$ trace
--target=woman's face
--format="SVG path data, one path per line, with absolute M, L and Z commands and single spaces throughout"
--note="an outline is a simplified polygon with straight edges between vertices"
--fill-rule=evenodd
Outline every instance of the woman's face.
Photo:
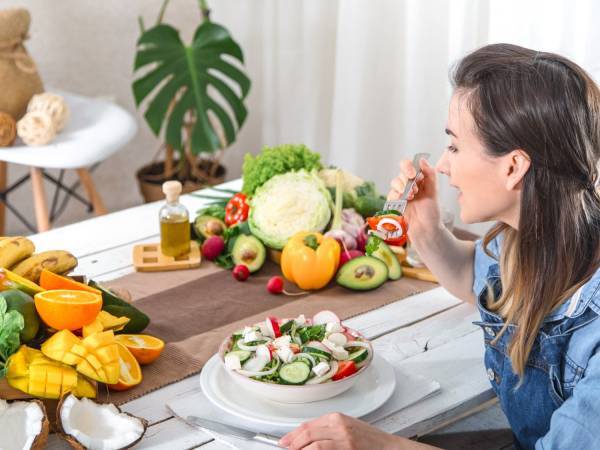
M 438 162 L 436 168 L 439 172 L 448 176 L 451 185 L 459 190 L 458 200 L 460 207 L 460 218 L 465 223 L 472 223 L 490 221 L 501 221 L 515 227 L 518 222 L 519 198 L 514 189 L 510 189 L 507 185 L 507 162 L 505 157 L 494 157 L 487 154 L 482 143 L 476 134 L 474 121 L 466 102 L 468 93 L 455 92 L 451 99 L 446 130 L 451 142 Z

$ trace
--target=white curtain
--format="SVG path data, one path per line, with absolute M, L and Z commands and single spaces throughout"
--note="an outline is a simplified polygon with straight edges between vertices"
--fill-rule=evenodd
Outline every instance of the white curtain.
M 449 67 L 468 52 L 488 43 L 507 42 L 566 55 L 584 67 L 598 80 L 600 76 L 600 52 L 596 49 L 600 38 L 600 2 L 589 0 L 520 1 L 512 0 L 406 0 L 256 0 L 241 2 L 213 2 L 215 20 L 230 25 L 245 49 L 254 91 L 250 99 L 250 119 L 237 145 L 245 151 L 257 152 L 260 146 L 291 142 L 302 142 L 321 153 L 325 162 L 337 165 L 376 182 L 381 192 L 386 192 L 391 179 L 396 174 L 399 160 L 419 151 L 430 151 L 437 160 L 447 143 L 443 132 L 451 90 L 448 78 Z M 445 208 L 456 212 L 455 193 L 442 181 L 442 201 Z M 481 233 L 485 225 L 472 228 Z

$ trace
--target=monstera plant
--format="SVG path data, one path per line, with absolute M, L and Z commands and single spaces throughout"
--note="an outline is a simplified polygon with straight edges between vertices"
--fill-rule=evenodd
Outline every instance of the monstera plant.
M 137 43 L 134 70 L 139 75 L 132 85 L 136 104 L 145 109 L 144 116 L 148 125 L 155 135 L 164 139 L 165 161 L 151 163 L 138 171 L 142 192 L 147 201 L 162 197 L 159 186 L 167 179 L 178 179 L 184 183 L 184 191 L 191 191 L 207 184 L 214 184 L 222 181 L 225 171 L 220 162 L 224 149 L 233 143 L 247 116 L 247 110 L 244 104 L 251 82 L 243 70 L 244 59 L 242 50 L 226 29 L 210 20 L 210 12 L 204 0 L 199 1 L 202 19 L 189 45 L 183 42 L 177 29 L 161 22 L 169 0 L 164 0 L 156 25 L 146 30 L 141 20 L 142 33 Z

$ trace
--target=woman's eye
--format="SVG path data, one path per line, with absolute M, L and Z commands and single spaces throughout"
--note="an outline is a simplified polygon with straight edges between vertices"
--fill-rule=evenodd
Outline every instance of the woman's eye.
M 458 150 L 455 146 L 451 145 L 449 145 L 448 147 L 447 145 L 447 150 L 451 152 L 452 153 L 454 153 L 458 151 Z

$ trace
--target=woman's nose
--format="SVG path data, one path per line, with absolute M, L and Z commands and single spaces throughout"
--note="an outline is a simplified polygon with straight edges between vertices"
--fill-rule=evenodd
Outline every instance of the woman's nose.
M 444 150 L 441 157 L 438 161 L 435 167 L 436 171 L 450 177 L 450 167 L 448 155 L 448 150 Z

